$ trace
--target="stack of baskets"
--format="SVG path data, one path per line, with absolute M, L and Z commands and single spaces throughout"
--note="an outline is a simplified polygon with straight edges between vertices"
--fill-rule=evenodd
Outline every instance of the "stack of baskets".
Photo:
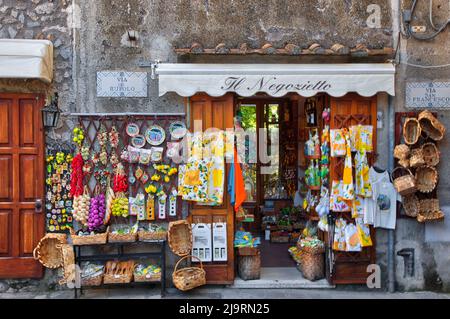
M 305 278 L 311 281 L 314 281 L 322 279 L 325 277 L 325 264 L 324 253 L 325 251 L 323 247 L 304 247 L 297 243 L 297 247 L 299 251 L 299 269 L 302 273 Z
M 392 172 L 392 177 L 394 185 L 399 193 L 403 198 L 403 207 L 406 215 L 410 217 L 415 218 L 420 222 L 425 222 L 443 219 L 445 216 L 441 210 L 437 197 L 436 190 L 439 179 L 439 174 L 436 168 L 440 161 L 440 152 L 437 146 L 436 142 L 442 140 L 445 134 L 446 130 L 443 124 L 429 111 L 422 111 L 417 118 L 408 118 L 403 127 L 403 136 L 405 144 L 397 145 L 394 151 L 394 156 L 398 161 L 399 166 Z
M 182 291 L 188 291 L 206 284 L 206 273 L 203 267 L 202 261 L 198 258 L 190 255 L 193 243 L 192 236 L 192 228 L 188 221 L 184 220 L 173 222 L 169 223 L 168 238 L 169 246 L 174 254 L 183 257 L 176 264 L 172 277 L 173 283 L 176 288 Z M 201 267 L 186 267 L 178 270 L 178 268 L 181 262 L 192 258 L 199 261 Z

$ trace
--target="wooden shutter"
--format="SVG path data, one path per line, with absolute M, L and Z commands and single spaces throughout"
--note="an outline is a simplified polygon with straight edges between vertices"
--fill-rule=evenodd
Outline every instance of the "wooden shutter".
M 44 182 L 44 164 L 43 160 L 44 142 L 41 118 L 41 109 L 45 100 L 41 96 L 27 94 L 0 94 L 0 278 L 40 278 L 43 274 L 43 267 L 32 258 L 33 249 L 44 234 L 44 215 L 42 211 L 36 212 L 35 205 L 37 199 L 43 200 Z
M 331 98 L 331 129 L 335 129 L 347 127 L 354 125 L 373 125 L 374 129 L 374 152 L 368 155 L 369 165 L 373 164 L 374 156 L 377 149 L 377 100 L 376 96 L 367 98 L 354 94 L 350 94 L 340 98 Z M 334 252 L 333 265 L 331 274 L 331 281 L 335 284 L 365 284 L 368 276 L 367 267 L 376 262 L 375 230 L 372 228 L 372 239 L 374 243 L 374 247 L 366 248 L 360 253 Z M 343 158 L 331 158 L 330 172 L 331 180 L 342 180 L 345 159 Z M 342 217 L 351 221 L 351 213 L 334 213 L 336 218 Z
M 222 223 L 227 223 L 228 262 L 216 262 L 204 264 L 207 276 L 207 280 L 208 284 L 232 284 L 234 281 L 234 250 L 233 246 L 234 230 L 234 214 L 226 188 L 229 165 L 227 165 L 227 169 L 225 175 L 225 183 L 224 204 L 219 207 L 208 207 L 192 204 L 190 210 L 189 221 L 194 224 L 199 223 L 205 223 L 210 224 L 219 222 Z M 194 121 L 200 121 L 202 124 L 202 130 L 204 131 L 209 128 L 216 128 L 225 130 L 234 127 L 234 94 L 228 94 L 222 97 L 211 97 L 205 94 L 198 94 L 190 99 L 190 107 L 191 131 L 194 131 Z

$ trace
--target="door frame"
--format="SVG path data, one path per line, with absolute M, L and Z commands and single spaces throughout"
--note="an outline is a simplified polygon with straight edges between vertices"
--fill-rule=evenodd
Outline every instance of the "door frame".
M 39 180 L 36 185 L 36 200 L 41 198 L 42 204 L 42 212 L 36 212 L 36 208 L 34 204 L 26 204 L 22 203 L 23 206 L 19 208 L 21 190 L 13 185 L 12 194 L 13 201 L 9 205 L 12 215 L 9 224 L 11 231 L 20 234 L 20 226 L 21 218 L 20 214 L 13 211 L 23 208 L 30 210 L 34 210 L 33 217 L 33 249 L 40 239 L 45 233 L 45 133 L 42 121 L 42 116 L 41 111 L 45 104 L 45 95 L 41 93 L 0 93 L 0 98 L 10 99 L 14 100 L 12 108 L 19 108 L 19 99 L 33 99 L 36 101 L 33 106 L 39 110 L 35 110 L 38 117 L 35 119 L 36 127 L 34 133 L 38 134 L 35 143 L 37 150 L 37 162 L 36 175 Z M 44 267 L 37 261 L 33 257 L 32 253 L 21 254 L 20 250 L 22 243 L 18 242 L 12 242 L 10 246 L 12 256 L 0 257 L 0 279 L 41 279 L 44 274 Z M 9 115 L 11 121 L 16 121 L 20 126 L 20 117 L 19 110 Z M 11 183 L 20 179 L 16 171 Z M 0 203 L 0 210 L 4 205 L 7 210 L 8 205 Z M 11 234 L 9 240 L 13 240 L 15 234 Z M 16 146 L 20 149 L 27 149 L 27 147 Z M 20 165 L 16 163 L 13 165 Z

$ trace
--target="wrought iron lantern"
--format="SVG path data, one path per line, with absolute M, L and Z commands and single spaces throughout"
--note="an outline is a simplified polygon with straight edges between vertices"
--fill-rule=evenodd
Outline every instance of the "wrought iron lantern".
M 60 110 L 58 106 L 58 93 L 55 93 L 55 94 L 51 99 L 50 103 L 44 108 L 42 110 L 42 116 L 43 124 L 44 128 L 54 128 L 57 126 L 60 116 Z

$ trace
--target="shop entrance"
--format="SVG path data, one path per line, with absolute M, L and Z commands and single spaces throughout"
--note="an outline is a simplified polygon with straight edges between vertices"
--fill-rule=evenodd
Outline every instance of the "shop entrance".
M 44 185 L 44 165 L 43 161 L 44 139 L 41 118 L 41 109 L 45 100 L 40 96 L 29 94 L 0 94 L 0 278 L 40 278 L 44 272 L 40 263 L 33 259 L 33 250 L 44 234 L 44 216 L 42 204 Z

